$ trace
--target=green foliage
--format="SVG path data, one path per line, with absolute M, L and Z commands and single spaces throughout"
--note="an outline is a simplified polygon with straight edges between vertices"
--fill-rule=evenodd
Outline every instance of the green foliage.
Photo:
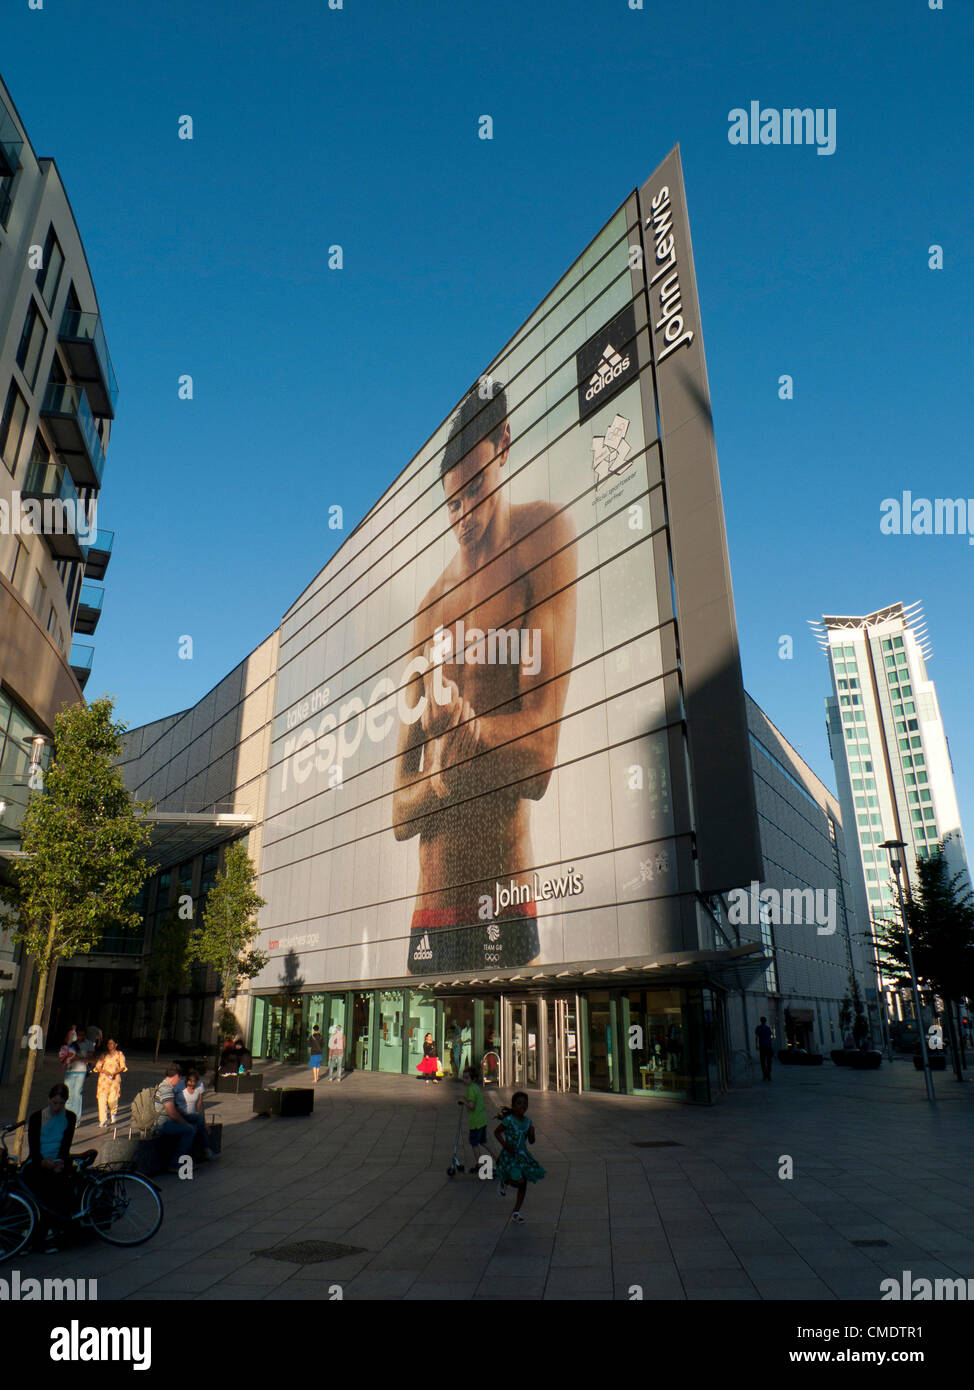
M 244 1031 L 234 1012 L 228 1008 L 222 1008 L 219 1023 L 219 1039 L 221 1043 L 226 1039 L 242 1036 Z
M 917 878 L 915 892 L 905 905 L 918 981 L 932 988 L 946 999 L 957 999 L 974 994 L 974 895 L 960 887 L 963 874 L 948 878 L 946 862 L 941 854 L 917 860 Z M 876 923 L 876 931 L 883 967 L 890 973 L 907 973 L 908 965 L 905 935 L 901 920 Z
M 152 945 L 152 951 L 146 977 L 149 988 L 165 996 L 181 987 L 189 972 L 190 958 L 189 947 L 192 924 L 180 918 L 177 908 L 173 907 L 161 922 Z
M 52 760 L 44 778 L 43 792 L 32 795 L 21 825 L 21 845 L 26 857 L 15 862 L 12 868 L 20 917 L 16 937 L 45 970 L 57 959 L 90 952 L 105 933 L 140 924 L 141 914 L 131 906 L 149 871 L 142 856 L 151 834 L 138 813 L 148 810 L 148 805 L 134 802 L 114 762 L 121 753 L 125 725 L 112 720 L 113 702 L 105 696 L 89 705 L 69 707 L 56 717 Z
M 264 902 L 255 889 L 256 871 L 243 843 L 238 841 L 230 845 L 225 854 L 224 868 L 218 875 L 208 895 L 201 926 L 191 936 L 190 949 L 194 959 L 217 968 L 221 979 L 221 1001 L 225 1011 L 227 999 L 236 993 L 240 982 L 256 976 L 270 957 L 253 947 L 253 942 L 258 934 L 257 915 Z
M 842 1000 L 839 1013 L 839 1025 L 843 1035 L 849 1030 L 853 1019 L 853 1001 L 848 993 Z

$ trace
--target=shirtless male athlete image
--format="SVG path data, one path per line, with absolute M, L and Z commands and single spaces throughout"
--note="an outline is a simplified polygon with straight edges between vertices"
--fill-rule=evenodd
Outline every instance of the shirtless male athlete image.
M 421 602 L 413 628 L 413 654 L 436 662 L 446 648 L 447 660 L 414 677 L 405 699 L 412 707 L 427 693 L 423 717 L 399 728 L 393 807 L 394 834 L 400 841 L 419 835 L 419 878 L 408 953 L 409 973 L 517 966 L 537 959 L 539 942 L 534 900 L 516 902 L 497 913 L 496 885 L 508 889 L 513 881 L 529 883 L 534 865 L 530 832 L 530 803 L 545 796 L 554 766 L 575 641 L 577 565 L 574 528 L 567 514 L 544 500 L 511 506 L 502 476 L 511 440 L 504 387 L 490 382 L 468 394 L 452 424 L 440 469 L 448 517 L 459 550 Z M 519 645 L 520 660 L 501 660 L 505 643 L 486 643 L 485 633 L 502 630 L 532 637 Z M 463 651 L 453 651 L 454 634 L 462 634 Z

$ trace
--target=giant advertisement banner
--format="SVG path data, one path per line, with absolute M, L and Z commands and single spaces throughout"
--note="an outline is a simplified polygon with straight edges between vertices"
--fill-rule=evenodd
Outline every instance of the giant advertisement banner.
M 281 984 L 281 957 L 295 951 L 305 983 L 329 984 L 461 975 L 483 978 L 540 963 L 607 961 L 697 948 L 693 835 L 669 578 L 665 570 L 665 522 L 638 204 L 634 195 L 612 219 L 291 609 L 283 623 L 261 866 L 263 944 L 272 957 L 255 990 Z

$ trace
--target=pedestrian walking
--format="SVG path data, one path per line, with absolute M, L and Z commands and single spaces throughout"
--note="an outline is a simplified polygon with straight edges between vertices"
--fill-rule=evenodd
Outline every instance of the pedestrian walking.
M 438 1083 L 438 1074 L 440 1067 L 436 1046 L 431 1033 L 427 1032 L 425 1036 L 423 1048 L 423 1057 L 415 1069 L 425 1077 L 425 1084 L 430 1084 L 431 1079 L 434 1083 Z
M 113 1038 L 108 1038 L 106 1046 L 106 1050 L 94 1065 L 93 1070 L 98 1077 L 96 1096 L 100 1126 L 106 1130 L 115 1124 L 121 1085 L 121 1075 L 128 1070 L 125 1056 Z
M 309 1063 L 313 1076 L 313 1081 L 316 1085 L 319 1080 L 319 1075 L 324 1049 L 324 1039 L 317 1024 L 316 1024 L 309 1041 L 310 1054 Z
M 64 1066 L 64 1082 L 68 1090 L 66 1109 L 75 1115 L 76 1123 L 80 1124 L 82 1120 L 84 1082 L 88 1072 L 88 1064 L 86 1055 L 82 1050 L 82 1046 L 86 1039 L 84 1029 L 76 1031 L 72 1028 L 68 1034 L 66 1040 L 59 1053 L 59 1058 Z
M 343 1030 L 340 1024 L 334 1023 L 330 1029 L 328 1048 L 329 1055 L 328 1070 L 328 1077 L 329 1081 L 336 1079 L 334 1074 L 337 1070 L 337 1080 L 341 1083 L 343 1074 L 343 1062 L 345 1047 L 345 1038 Z
M 765 1016 L 761 1016 L 759 1024 L 755 1029 L 755 1037 L 758 1047 L 763 1080 L 771 1081 L 771 1069 L 773 1058 L 773 1040 L 772 1033 Z
M 499 1195 L 504 1198 L 508 1184 L 513 1186 L 517 1194 L 512 1219 L 517 1225 L 524 1222 L 521 1210 L 528 1182 L 537 1182 L 545 1177 L 545 1170 L 528 1150 L 526 1145 L 535 1143 L 535 1130 L 527 1114 L 528 1096 L 523 1092 L 517 1092 L 512 1097 L 511 1107 L 503 1107 L 499 1113 L 501 1122 L 494 1132 L 502 1150 L 495 1167 L 500 1182 Z
M 469 1141 L 473 1160 L 472 1175 L 475 1179 L 480 1177 L 479 1149 L 493 1161 L 487 1142 L 487 1119 L 485 1103 L 480 1083 L 480 1068 L 471 1062 L 466 1070 L 469 1080 L 464 1100 L 457 1102 L 468 1110 Z M 492 1175 L 489 1167 L 488 1176 Z

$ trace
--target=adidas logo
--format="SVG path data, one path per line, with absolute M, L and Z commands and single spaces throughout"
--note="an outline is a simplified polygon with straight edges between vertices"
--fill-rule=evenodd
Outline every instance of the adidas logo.
M 586 402 L 592 400 L 623 372 L 630 366 L 630 359 L 628 355 L 624 358 L 613 348 L 611 344 L 607 344 L 603 351 L 601 360 L 595 372 L 590 379 L 588 389 L 585 395 Z
M 425 932 L 420 939 L 413 954 L 414 961 L 427 960 L 432 960 L 432 952 L 428 936 Z

